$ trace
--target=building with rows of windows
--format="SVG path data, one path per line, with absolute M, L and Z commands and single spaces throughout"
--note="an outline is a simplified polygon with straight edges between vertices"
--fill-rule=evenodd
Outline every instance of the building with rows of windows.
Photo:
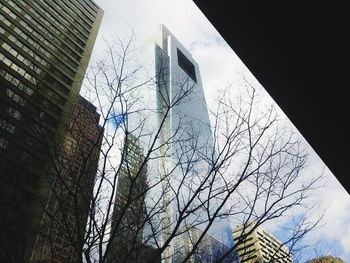
M 82 250 L 84 244 L 85 230 L 88 215 L 90 211 L 90 202 L 93 196 L 93 190 L 97 169 L 103 134 L 103 130 L 99 123 L 100 116 L 97 112 L 95 106 L 79 95 L 79 101 L 75 106 L 70 121 L 68 130 L 64 137 L 63 143 L 59 152 L 59 156 L 55 158 L 58 162 L 53 172 L 48 173 L 51 179 L 49 194 L 44 209 L 44 213 L 40 222 L 40 230 L 37 235 L 34 246 L 32 250 L 30 262 L 81 262 Z
M 42 215 L 50 193 L 50 183 L 48 179 L 48 167 L 52 156 L 58 153 L 58 145 L 62 144 L 69 125 L 73 110 L 76 104 L 80 103 L 78 95 L 102 17 L 103 11 L 91 0 L 70 1 L 66 0 L 0 0 L 0 190 L 1 200 L 0 211 L 1 215 L 0 222 L 0 258 L 5 262 L 23 262 L 32 254 L 32 249 L 37 238 L 36 234 L 42 220 Z
M 278 240 L 259 226 L 254 229 L 254 224 L 250 224 L 249 226 L 245 226 L 241 225 L 236 227 L 233 232 L 234 241 L 238 244 L 236 251 L 239 256 L 239 261 L 242 263 L 257 263 L 270 262 L 287 263 L 291 263 L 292 259 L 287 246 L 283 245 L 283 243 Z

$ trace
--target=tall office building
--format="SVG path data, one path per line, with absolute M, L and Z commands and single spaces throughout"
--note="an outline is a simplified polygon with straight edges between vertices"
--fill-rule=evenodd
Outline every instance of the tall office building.
M 96 108 L 84 98 L 80 96 L 77 104 L 74 108 L 70 121 L 68 131 L 64 137 L 64 141 L 60 150 L 59 155 L 56 161 L 56 165 L 50 174 L 51 180 L 49 195 L 40 224 L 40 230 L 36 238 L 34 247 L 31 254 L 30 262 L 82 262 L 81 258 L 84 241 L 87 218 L 90 211 L 90 207 L 96 175 L 103 135 L 103 130 L 99 123 L 100 115 L 96 112 Z
M 61 144 L 64 138 L 74 106 L 78 101 L 78 96 L 83 78 L 103 14 L 102 10 L 91 0 L 72 1 L 64 0 L 1 0 L 0 5 L 0 188 L 1 202 L 0 211 L 1 215 L 0 224 L 0 258 L 7 262 L 18 262 L 29 257 L 36 237 L 35 233 L 40 224 L 44 205 L 50 192 L 47 173 L 50 157 L 58 152 L 56 146 Z
M 155 65 L 157 84 L 156 101 L 158 113 L 158 124 L 164 123 L 160 135 L 160 156 L 164 156 L 159 161 L 160 177 L 166 176 L 170 178 L 163 181 L 163 203 L 166 208 L 162 217 L 163 229 L 161 238 L 162 242 L 167 240 L 178 217 L 179 210 L 184 207 L 205 176 L 211 168 L 210 160 L 214 155 L 213 148 L 213 137 L 198 65 L 189 52 L 164 25 L 161 25 L 159 33 L 157 37 L 155 49 Z M 220 241 L 230 243 L 232 235 L 226 235 L 229 240 L 221 240 L 230 226 L 226 219 L 217 219 L 208 234 Z M 208 215 L 200 209 L 195 209 L 196 213 L 191 213 L 182 224 L 187 225 L 196 224 L 200 230 L 204 225 Z M 163 262 L 172 262 L 173 256 L 177 254 L 174 240 L 162 255 Z M 209 193 L 203 190 L 187 210 L 197 207 L 200 199 L 205 200 Z M 217 199 L 213 198 L 207 202 L 213 212 L 221 200 L 219 194 Z M 220 184 L 220 179 L 208 177 L 203 187 L 207 189 L 212 178 L 214 184 Z M 169 189 L 169 181 L 174 189 L 178 189 L 177 198 L 174 198 L 174 192 Z M 187 169 L 185 164 L 189 165 Z
M 287 263 L 292 262 L 292 260 L 288 247 L 260 227 L 253 230 L 252 229 L 254 225 L 251 225 L 246 227 L 238 226 L 234 229 L 233 236 L 236 243 L 240 242 L 236 250 L 239 256 L 240 263 L 248 262 L 246 263 L 255 263 L 272 262 Z

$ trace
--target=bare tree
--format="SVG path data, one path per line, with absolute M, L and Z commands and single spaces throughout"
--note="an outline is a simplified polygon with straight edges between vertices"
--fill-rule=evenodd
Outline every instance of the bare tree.
M 143 67 L 135 63 L 134 35 L 127 41 L 118 40 L 114 45 L 108 45 L 107 57 L 95 63 L 86 75 L 86 96 L 96 106 L 100 116 L 99 126 L 95 127 L 93 137 L 84 125 L 92 117 L 74 109 L 63 142 L 50 152 L 50 166 L 47 172 L 50 183 L 49 197 L 42 202 L 44 214 L 40 224 L 41 228 L 32 257 L 32 262 L 55 262 L 61 257 L 72 262 L 131 262 L 188 262 L 202 257 L 203 262 L 230 262 L 237 260 L 236 250 L 243 242 L 253 221 L 254 228 L 282 217 L 295 208 L 299 217 L 304 211 L 304 217 L 295 224 L 284 243 L 290 247 L 290 251 L 299 250 L 298 243 L 319 222 L 306 222 L 307 199 L 319 185 L 321 175 L 305 178 L 301 176 L 308 155 L 303 148 L 302 142 L 294 132 L 280 126 L 281 121 L 273 106 L 263 107 L 258 103 L 259 93 L 249 80 L 244 79 L 241 95 L 234 99 L 229 96 L 229 90 L 223 91 L 218 99 L 216 109 L 211 111 L 212 121 L 210 126 L 200 120 L 193 121 L 179 111 L 184 103 L 188 103 L 197 86 L 187 77 L 176 81 L 177 91 L 174 95 L 167 93 L 167 89 L 162 89 L 169 70 L 167 61 L 163 59 L 158 61 L 155 74 L 147 76 Z M 243 225 L 241 238 L 233 242 L 219 241 L 215 246 L 212 235 L 216 227 L 231 221 Z M 212 131 L 212 138 L 206 141 L 193 128 L 194 123 Z M 145 94 L 153 94 L 158 100 L 158 108 L 153 104 Z M 232 233 L 228 224 L 224 233 L 232 239 Z M 206 253 L 212 254 L 205 261 L 202 256 Z M 171 116 L 177 112 L 176 122 Z M 99 156 L 99 164 L 93 162 Z M 90 173 L 97 171 L 96 177 Z M 170 130 L 170 118 L 173 122 Z M 278 260 L 272 256 L 271 261 Z
M 243 223 L 254 221 L 257 226 L 285 215 L 288 210 L 306 205 L 306 200 L 313 190 L 318 189 L 321 176 L 311 177 L 307 180 L 301 181 L 301 173 L 307 161 L 307 155 L 298 136 L 288 129 L 279 127 L 280 119 L 272 106 L 260 111 L 256 90 L 246 78 L 242 92 L 246 93 L 234 101 L 225 94 L 218 100 L 217 109 L 212 112 L 214 121 L 212 125 L 213 139 L 211 145 L 202 145 L 200 135 L 189 132 L 188 119 L 179 117 L 176 128 L 170 132 L 167 125 L 171 111 L 175 111 L 185 101 L 190 98 L 195 86 L 189 79 L 181 79 L 176 83 L 179 92 L 171 96 L 159 88 L 167 75 L 167 61 L 161 61 L 161 65 L 155 68 L 160 71 L 155 77 L 141 79 L 136 77 L 142 68 L 129 69 L 127 62 L 131 59 L 131 42 L 125 43 L 119 42 L 122 52 L 117 54 L 110 46 L 109 52 L 110 60 L 101 62 L 90 77 L 89 82 L 107 125 L 108 121 L 114 121 L 115 126 L 112 133 L 105 135 L 106 148 L 102 150 L 104 163 L 94 201 L 102 212 L 102 220 L 99 227 L 96 218 L 90 218 L 90 229 L 97 228 L 91 232 L 100 233 L 99 238 L 91 237 L 85 253 L 87 258 L 97 255 L 101 262 L 109 259 L 109 255 L 118 250 L 121 242 L 130 243 L 126 253 L 114 254 L 119 261 L 121 256 L 125 262 L 146 261 L 142 256 L 152 250 L 151 257 L 147 260 L 152 263 L 161 255 L 165 261 L 174 255 L 167 249 L 194 227 L 201 227 L 201 233 L 188 252 L 179 262 L 186 262 L 200 250 L 201 244 L 217 221 L 224 217 L 239 219 Z M 301 219 L 285 243 L 289 244 L 292 252 L 298 241 L 318 223 L 310 224 Z M 156 109 L 146 107 L 142 100 L 142 89 L 151 89 L 160 99 L 161 108 Z M 122 150 L 119 135 L 127 142 L 131 137 L 134 144 L 139 144 L 142 154 L 137 154 L 138 165 L 130 167 L 129 159 L 136 159 L 135 152 Z M 124 232 L 123 225 L 134 220 L 129 218 L 130 214 L 137 215 L 140 220 L 133 228 L 133 234 L 128 230 L 130 240 L 123 238 L 116 242 L 108 242 Z M 128 188 L 123 197 L 124 201 L 118 203 L 118 185 L 127 174 Z M 118 162 L 111 162 L 110 153 L 117 144 L 121 154 Z M 234 251 L 241 241 L 237 241 L 216 262 L 221 262 Z M 154 125 L 152 131 L 148 130 L 149 125 L 148 120 L 155 112 L 158 117 L 158 123 Z M 106 191 L 103 187 L 104 181 L 109 181 L 109 195 L 103 201 L 99 199 Z M 173 162 L 170 170 L 166 166 L 166 162 Z M 170 205 L 172 210 L 172 217 L 167 215 Z M 113 213 L 112 208 L 118 206 L 117 213 Z M 147 169 L 147 182 L 143 181 Z M 145 203 L 145 208 L 139 205 L 140 201 Z M 107 99 L 103 99 L 101 94 L 105 94 Z M 138 238 L 143 232 L 143 239 Z M 203 165 L 210 169 L 202 169 Z M 147 198 L 153 201 L 147 202 Z M 104 209 L 99 207 L 105 205 Z

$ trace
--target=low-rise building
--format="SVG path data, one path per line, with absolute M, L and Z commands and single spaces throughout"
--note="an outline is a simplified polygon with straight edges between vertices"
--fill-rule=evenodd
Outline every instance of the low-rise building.
M 233 234 L 235 244 L 239 243 L 237 247 L 236 251 L 239 256 L 240 263 L 261 263 L 270 262 L 291 263 L 292 259 L 288 247 L 269 233 L 260 227 L 255 227 L 254 223 L 246 227 L 242 225 L 235 228 Z

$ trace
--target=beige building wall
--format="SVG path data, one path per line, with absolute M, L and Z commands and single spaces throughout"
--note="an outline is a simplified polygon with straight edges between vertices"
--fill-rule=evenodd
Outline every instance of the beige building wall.
M 234 242 L 236 243 L 240 243 L 237 248 L 237 252 L 241 263 L 251 263 L 274 262 L 288 263 L 293 262 L 289 252 L 289 249 L 278 240 L 269 233 L 260 227 L 253 230 L 253 225 L 243 228 L 243 226 L 239 226 L 235 228 L 233 232 Z

